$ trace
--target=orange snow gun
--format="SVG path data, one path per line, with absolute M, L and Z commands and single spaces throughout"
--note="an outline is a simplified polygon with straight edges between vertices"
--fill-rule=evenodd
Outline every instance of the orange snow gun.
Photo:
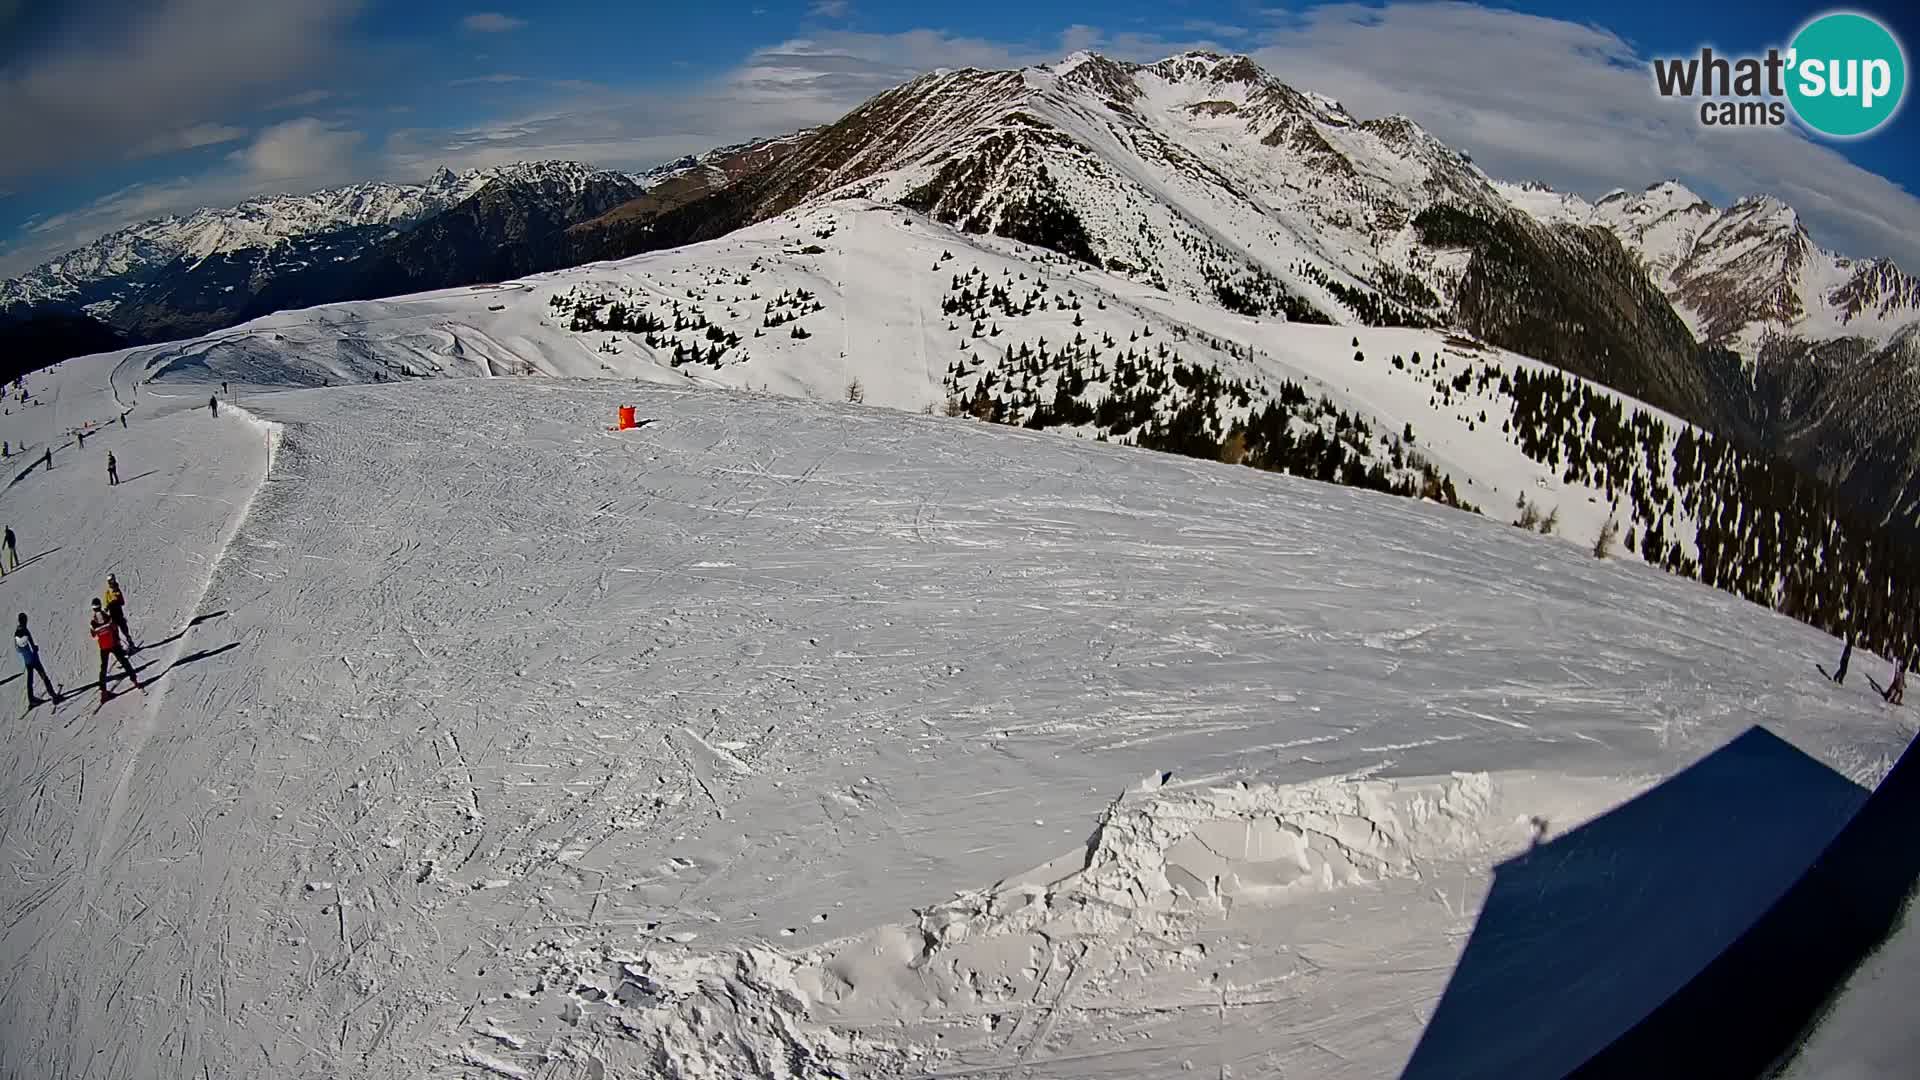
M 619 406 L 618 412 L 617 426 L 610 430 L 621 431 L 637 428 L 638 424 L 636 420 L 636 408 L 632 406 Z

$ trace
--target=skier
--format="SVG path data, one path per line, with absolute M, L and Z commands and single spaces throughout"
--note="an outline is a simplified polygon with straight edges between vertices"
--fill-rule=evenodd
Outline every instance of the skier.
M 1892 679 L 1885 693 L 1885 699 L 1888 704 L 1899 706 L 1903 704 L 1904 690 L 1908 667 L 1908 658 L 1902 657 L 1897 663 Z
M 78 447 L 83 450 L 87 433 L 84 429 L 80 429 L 76 433 Z
M 109 573 L 103 596 L 105 610 L 132 652 L 139 652 L 141 647 L 134 641 L 125 613 L 125 597 L 116 576 Z
M 229 394 L 228 381 L 223 380 L 222 385 L 221 394 L 225 395 Z
M 118 660 L 124 672 L 135 687 L 144 693 L 144 686 L 140 683 L 121 643 L 117 625 L 102 608 L 101 602 L 97 597 L 94 601 L 90 624 L 91 632 L 99 648 L 100 663 L 99 670 L 100 701 L 104 705 L 112 696 L 108 688 L 108 664 L 110 658 Z
M 1850 631 L 1846 637 L 1842 655 L 1838 663 L 1837 669 L 1832 680 L 1837 684 L 1844 684 L 1854 646 L 1853 636 Z
M 0 547 L 4 547 L 4 554 L 10 569 L 17 569 L 19 565 L 17 554 L 16 539 L 14 532 L 10 526 L 5 528 L 4 534 L 0 536 Z
M 36 707 L 41 702 L 34 696 L 32 679 L 35 673 L 39 675 L 46 690 L 48 702 L 58 704 L 61 694 L 46 672 L 40 658 L 36 643 L 28 627 L 28 616 L 24 612 L 19 614 L 14 639 L 16 650 L 22 662 L 26 681 L 28 708 Z
M 218 403 L 217 396 L 210 396 L 209 403 L 210 415 L 217 417 L 218 409 Z
M 122 412 L 119 416 L 120 422 L 124 430 L 127 426 L 127 416 L 126 412 Z
M 53 463 L 52 447 L 48 446 L 43 456 L 41 464 L 48 470 L 52 469 Z
M 109 451 L 106 458 L 106 467 L 110 486 L 116 486 L 119 482 L 116 459 L 111 451 Z

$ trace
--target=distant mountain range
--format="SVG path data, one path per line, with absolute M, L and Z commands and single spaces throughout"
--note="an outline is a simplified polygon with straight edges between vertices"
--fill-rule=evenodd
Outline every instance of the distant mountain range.
M 1452 327 L 1589 377 L 1754 446 L 1782 449 L 1880 518 L 1920 522 L 1919 379 L 1914 376 L 1920 284 L 1891 262 L 1850 259 L 1818 248 L 1789 206 L 1761 195 L 1719 209 L 1673 181 L 1591 202 L 1536 185 L 1499 182 L 1405 117 L 1358 119 L 1333 98 L 1281 84 L 1246 57 L 1193 52 L 1143 66 L 1083 52 L 1043 68 L 933 73 L 877 96 L 827 127 L 720 149 L 636 176 L 556 161 L 432 177 L 425 185 L 360 185 L 302 196 L 278 196 L 126 228 L 0 287 L 0 318 L 88 316 L 128 341 L 188 336 L 282 309 L 491 281 L 714 238 L 813 201 L 859 196 L 914 209 L 967 230 L 1021 240 L 1133 278 L 1143 288 L 1256 317 L 1320 323 Z
M 1721 209 L 1671 179 L 1634 194 L 1616 191 L 1593 203 L 1534 184 L 1496 184 L 1512 203 L 1545 222 L 1601 225 L 1614 233 L 1641 261 L 1652 280 L 1666 292 L 1699 338 L 1710 344 L 1728 347 L 1752 360 L 1771 338 L 1827 339 L 1854 335 L 1882 343 L 1920 317 L 1920 282 L 1889 260 L 1854 260 L 1816 246 L 1793 209 L 1773 196 L 1750 196 Z
M 646 189 L 646 179 L 569 162 L 531 162 L 456 174 L 443 169 L 421 185 L 366 183 L 305 194 L 261 197 L 224 210 L 207 210 L 130 225 L 0 286 L 0 315 L 47 314 L 88 315 L 133 341 L 158 340 L 204 332 L 284 308 L 383 293 L 409 283 L 397 268 L 415 265 L 420 247 L 445 261 L 444 274 L 458 277 L 511 271 L 487 260 L 496 239 L 555 230 L 633 199 Z M 451 223 L 476 214 L 488 216 L 489 242 L 461 243 Z

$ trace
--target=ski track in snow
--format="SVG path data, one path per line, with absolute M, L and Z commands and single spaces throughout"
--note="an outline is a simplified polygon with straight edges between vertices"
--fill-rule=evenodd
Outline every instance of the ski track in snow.
M 1573 824 L 1760 723 L 1864 783 L 1874 782 L 1908 738 L 1904 716 L 1817 680 L 1828 638 L 1724 594 L 1455 511 L 1239 469 L 956 420 L 730 393 L 525 379 L 468 379 L 254 395 L 210 418 L 200 388 L 133 387 L 113 356 L 78 360 L 30 380 L 45 404 L 4 418 L 16 444 L 116 414 L 110 384 L 135 398 L 134 416 L 13 485 L 0 504 L 32 564 L 0 580 L 8 604 L 31 613 L 51 671 L 71 689 L 92 671 L 84 601 L 117 568 L 141 639 L 185 635 L 138 657 L 161 682 L 95 712 L 84 697 L 9 723 L 0 797 L 0 1077 L 607 1076 L 802 1076 L 829 1065 L 857 1076 L 1380 1076 L 1400 1067 L 1444 985 L 1494 861 L 1526 846 L 1532 817 Z M 605 430 L 622 402 L 660 421 L 633 433 Z M 109 492 L 100 471 L 109 448 L 129 483 Z M 282 432 L 271 471 L 262 422 Z

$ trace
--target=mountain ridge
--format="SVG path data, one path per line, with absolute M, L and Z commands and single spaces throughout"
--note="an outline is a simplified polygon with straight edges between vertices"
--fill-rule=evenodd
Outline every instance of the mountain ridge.
M 1675 178 L 1654 182 L 1638 194 L 1615 190 L 1593 203 L 1534 182 L 1496 184 L 1512 203 L 1541 220 L 1554 223 L 1600 224 L 1614 232 L 1635 255 L 1704 342 L 1733 349 L 1751 362 L 1759 357 L 1764 340 L 1776 337 L 1804 337 L 1821 340 L 1859 335 L 1883 346 L 1903 327 L 1920 319 L 1920 281 L 1886 257 L 1863 259 L 1839 254 L 1816 243 L 1795 208 L 1775 195 L 1751 192 L 1720 208 Z

